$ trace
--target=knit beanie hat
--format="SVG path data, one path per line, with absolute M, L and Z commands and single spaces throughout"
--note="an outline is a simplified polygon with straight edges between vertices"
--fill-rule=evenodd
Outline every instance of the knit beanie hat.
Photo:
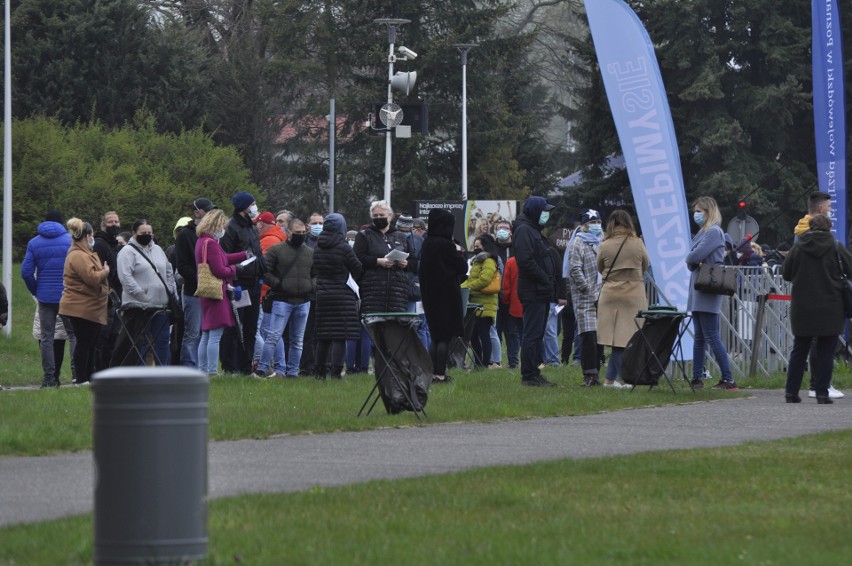
M 403 214 L 398 217 L 396 224 L 396 228 L 399 230 L 409 230 L 413 228 L 414 220 L 411 216 Z
M 45 216 L 45 221 L 51 221 L 63 224 L 64 220 L 62 215 L 60 211 L 56 210 L 50 210 Z
M 245 210 L 250 207 L 253 202 L 255 202 L 255 198 L 249 193 L 245 191 L 240 191 L 235 194 L 232 198 L 232 203 L 234 207 L 235 211 L 240 212 Z

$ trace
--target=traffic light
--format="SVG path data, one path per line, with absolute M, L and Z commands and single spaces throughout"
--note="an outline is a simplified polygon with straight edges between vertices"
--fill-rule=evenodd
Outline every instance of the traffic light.
M 740 200 L 737 205 L 737 218 L 743 221 L 746 217 L 746 210 L 747 204 L 745 200 Z

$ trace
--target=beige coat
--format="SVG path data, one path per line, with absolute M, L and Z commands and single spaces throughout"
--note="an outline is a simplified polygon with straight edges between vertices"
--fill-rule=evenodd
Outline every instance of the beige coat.
M 64 270 L 64 289 L 60 302 L 59 315 L 76 317 L 103 324 L 107 324 L 107 303 L 109 287 L 107 280 L 107 272 L 103 266 L 97 254 L 89 249 L 85 240 L 80 240 L 72 243 L 67 255 Z
M 639 311 L 647 309 L 648 303 L 644 283 L 644 275 L 649 268 L 649 259 L 645 246 L 639 237 L 629 237 L 626 230 L 616 228 L 616 231 L 601 243 L 597 258 L 597 269 L 605 279 L 599 300 L 597 337 L 599 344 L 624 348 L 637 329 L 635 317 Z M 623 248 L 618 252 L 623 241 Z

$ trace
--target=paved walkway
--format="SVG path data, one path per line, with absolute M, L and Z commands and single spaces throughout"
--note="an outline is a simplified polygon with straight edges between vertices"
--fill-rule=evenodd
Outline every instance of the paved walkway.
M 752 391 L 748 398 L 629 410 L 585 416 L 509 421 L 486 424 L 440 424 L 400 429 L 278 437 L 273 439 L 209 443 L 209 492 L 211 499 L 244 493 L 301 491 L 316 486 L 326 486 L 445 473 L 477 467 L 520 464 L 567 458 L 589 458 L 661 450 L 726 446 L 852 428 L 852 399 L 843 399 L 830 406 L 818 406 L 813 398 L 795 406 L 783 403 L 783 391 Z M 46 520 L 93 510 L 93 465 L 91 452 L 44 457 L 0 457 L 0 525 Z

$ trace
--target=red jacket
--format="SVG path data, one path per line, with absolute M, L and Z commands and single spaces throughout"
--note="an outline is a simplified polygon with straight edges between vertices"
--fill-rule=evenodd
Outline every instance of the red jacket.
M 523 318 L 523 308 L 518 295 L 518 271 L 517 262 L 514 256 L 507 259 L 504 269 L 502 284 L 502 302 L 509 305 L 509 311 L 510 315 L 516 318 Z
M 264 256 L 270 247 L 276 244 L 286 241 L 287 236 L 278 225 L 274 225 L 260 236 L 260 245 Z M 263 284 L 261 290 L 261 301 L 270 288 L 267 284 Z

